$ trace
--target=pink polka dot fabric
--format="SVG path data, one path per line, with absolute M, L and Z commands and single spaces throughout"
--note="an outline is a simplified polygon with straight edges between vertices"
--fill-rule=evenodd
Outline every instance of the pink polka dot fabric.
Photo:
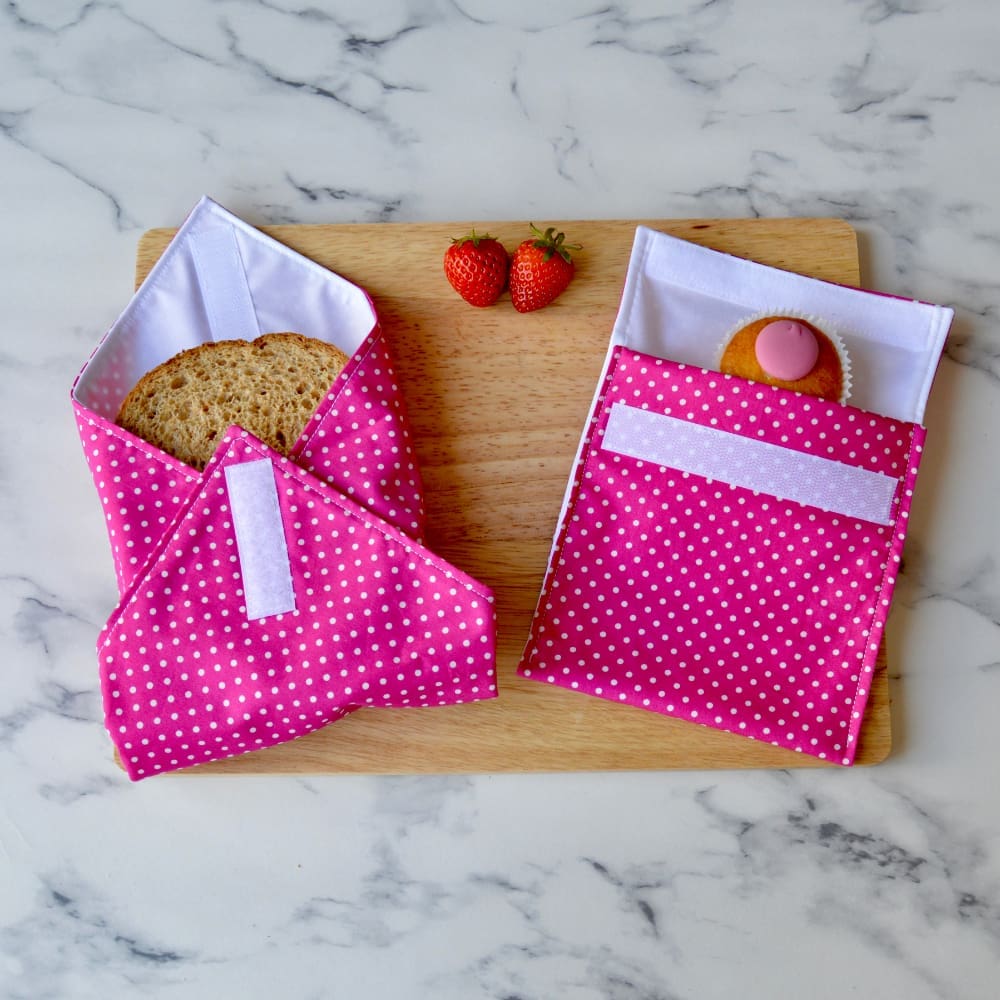
M 425 518 L 422 483 L 409 428 L 404 400 L 384 338 L 377 327 L 351 360 L 289 454 L 302 467 L 340 490 L 390 523 L 418 539 L 423 537 Z
M 121 597 L 98 642 L 106 724 L 127 773 L 133 780 L 267 747 L 308 733 L 362 707 L 431 707 L 496 697 L 495 616 L 491 591 L 421 546 L 425 522 L 422 485 L 402 394 L 384 337 L 376 324 L 325 397 L 286 459 L 241 429 L 232 427 L 204 473 L 180 463 L 72 398 L 81 440 L 104 510 Z M 223 471 L 230 463 L 263 457 L 273 460 L 296 601 L 294 612 L 250 620 Z
M 430 707 L 495 697 L 495 616 L 491 591 L 423 547 L 414 538 L 238 428 L 231 428 L 194 490 L 179 504 L 172 526 L 160 536 L 102 632 L 98 644 L 107 726 L 130 778 L 136 779 L 266 747 L 306 734 L 362 707 Z M 224 473 L 228 465 L 265 458 L 272 461 L 296 604 L 294 612 L 252 620 L 247 617 L 239 553 Z
M 102 505 L 121 598 L 98 641 L 106 724 L 129 776 L 135 779 L 267 747 L 303 735 L 362 707 L 432 707 L 496 697 L 495 620 L 492 591 L 423 547 L 425 516 L 422 484 L 402 391 L 373 302 L 364 290 L 248 225 L 208 198 L 202 198 L 182 225 L 76 378 L 70 394 L 83 448 Z M 122 399 L 143 374 L 183 349 L 212 340 L 251 338 L 267 331 L 294 330 L 332 342 L 351 356 L 285 459 L 240 428 L 230 428 L 204 473 L 184 464 L 113 423 Z
M 377 325 L 341 373 L 291 452 L 291 456 L 304 468 L 416 538 L 422 538 L 425 524 L 422 486 L 402 394 L 384 336 Z M 101 500 L 120 592 L 126 589 L 200 480 L 200 473 L 126 431 L 82 404 L 73 396 L 72 401 L 84 453 Z
M 921 426 L 620 348 L 615 348 L 600 394 L 519 672 L 526 677 L 744 735 L 845 765 L 853 763 L 877 652 L 894 588 L 924 436 Z M 883 524 L 649 461 L 604 446 L 604 438 L 616 404 L 723 432 L 739 446 L 739 438 L 778 446 L 794 462 L 812 455 L 888 482 L 890 506 Z
M 137 438 L 73 399 L 72 403 L 85 456 L 102 505 L 119 591 L 126 590 L 164 531 L 177 515 L 178 508 L 196 487 L 199 480 L 198 472 Z

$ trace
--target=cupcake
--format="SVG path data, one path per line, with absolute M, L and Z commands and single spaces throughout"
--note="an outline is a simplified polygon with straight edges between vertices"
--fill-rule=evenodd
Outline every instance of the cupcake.
M 718 368 L 724 373 L 738 376 L 833 401 L 845 402 L 850 392 L 850 372 L 848 358 L 839 337 L 831 332 L 824 332 L 812 321 L 801 317 L 775 314 L 768 314 L 745 321 L 727 340 L 722 348 Z

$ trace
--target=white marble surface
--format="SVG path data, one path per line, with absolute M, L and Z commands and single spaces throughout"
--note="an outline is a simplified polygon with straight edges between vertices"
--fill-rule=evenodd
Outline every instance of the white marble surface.
M 0 998 L 316 997 L 675 1000 L 745 997 L 993 998 L 1000 995 L 1000 561 L 998 430 L 1000 411 L 1000 70 L 1000 17 L 992 0 L 854 0 L 605 4 L 423 0 L 395 3 L 12 0 L 0 7 L 0 273 L 2 280 L 0 487 Z M 891 628 L 896 753 L 871 770 L 421 778 L 161 778 L 131 786 L 113 764 L 102 727 L 93 642 L 117 595 L 104 530 L 71 418 L 67 390 L 83 359 L 126 301 L 140 231 L 177 222 L 205 192 L 254 223 L 519 218 L 835 215 L 859 228 L 868 286 L 954 305 L 958 314 L 926 415 L 931 434 Z

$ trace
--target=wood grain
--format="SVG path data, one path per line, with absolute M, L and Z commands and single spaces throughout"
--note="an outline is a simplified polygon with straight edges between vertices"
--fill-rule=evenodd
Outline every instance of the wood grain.
M 277 747 L 193 769 L 204 773 L 470 773 L 827 766 L 814 758 L 705 727 L 518 678 L 514 673 L 528 632 L 568 474 L 601 368 L 618 305 L 637 220 L 560 222 L 570 241 L 582 243 L 573 284 L 555 304 L 533 314 L 517 314 L 506 296 L 487 310 L 468 306 L 449 288 L 440 264 L 450 238 L 467 232 L 473 223 L 262 227 L 268 234 L 366 288 L 374 300 L 393 351 L 410 413 L 427 493 L 430 548 L 494 588 L 498 608 L 500 697 L 490 702 L 421 711 L 365 709 L 314 734 Z M 642 220 L 650 226 L 706 246 L 788 270 L 852 285 L 860 280 L 856 236 L 845 222 L 825 219 Z M 887 670 L 883 646 L 857 756 L 858 764 L 874 764 L 889 755 L 891 743 Z M 175 231 L 149 230 L 139 243 L 136 279 L 142 280 Z M 529 233 L 527 221 L 475 222 L 476 230 L 494 233 L 511 249 Z

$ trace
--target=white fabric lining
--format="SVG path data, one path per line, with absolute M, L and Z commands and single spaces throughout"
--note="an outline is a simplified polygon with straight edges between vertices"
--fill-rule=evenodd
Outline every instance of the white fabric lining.
M 722 338 L 749 316 L 763 314 L 804 314 L 827 320 L 842 338 L 852 363 L 853 383 L 849 405 L 909 422 L 921 422 L 930 388 L 953 314 L 950 308 L 846 287 L 740 259 L 641 226 L 637 228 L 620 310 L 612 333 L 611 346 L 621 344 L 637 351 L 704 368 L 714 368 Z
M 351 357 L 375 327 L 376 317 L 370 300 L 360 288 L 239 219 L 206 196 L 197 204 L 87 363 L 73 388 L 73 397 L 85 407 L 113 422 L 124 397 L 144 374 L 181 351 L 214 339 L 209 316 L 202 300 L 193 246 L 212 233 L 229 232 L 234 243 L 245 275 L 258 332 L 295 332 L 330 342 Z

